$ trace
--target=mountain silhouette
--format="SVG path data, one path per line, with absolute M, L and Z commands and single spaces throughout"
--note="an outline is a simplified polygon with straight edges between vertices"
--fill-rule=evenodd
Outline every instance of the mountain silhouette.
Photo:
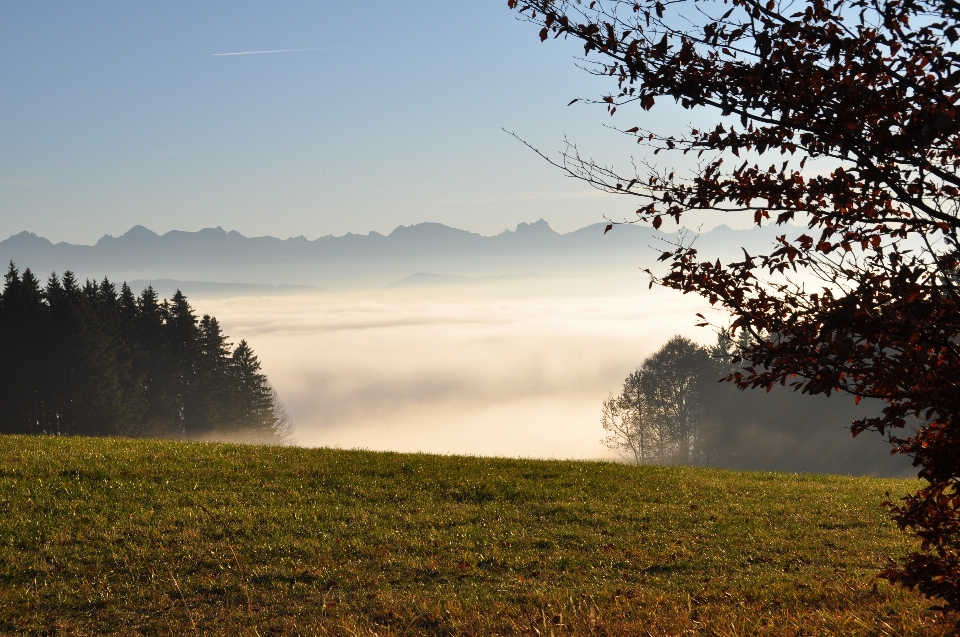
M 138 224 L 119 237 L 105 235 L 92 246 L 54 242 L 25 231 L 0 241 L 1 262 L 14 261 L 21 270 L 29 267 L 42 278 L 52 272 L 74 271 L 79 278 L 108 276 L 115 280 L 148 280 L 167 279 L 267 285 L 304 285 L 325 287 L 382 286 L 419 273 L 479 277 L 539 273 L 555 275 L 584 275 L 637 272 L 638 268 L 656 267 L 656 258 L 676 241 L 679 233 L 666 233 L 635 225 L 619 225 L 604 235 L 604 222 L 567 233 L 556 233 L 543 218 L 490 237 L 436 223 L 399 226 L 388 235 L 377 233 L 325 236 L 311 241 L 305 238 L 248 237 L 219 227 L 190 232 L 174 230 L 160 235 Z M 777 226 L 738 231 L 721 226 L 695 237 L 695 245 L 703 255 L 726 260 L 742 258 L 741 245 L 756 253 L 768 249 L 776 236 L 792 229 Z M 694 240 L 694 235 L 687 233 L 685 241 Z

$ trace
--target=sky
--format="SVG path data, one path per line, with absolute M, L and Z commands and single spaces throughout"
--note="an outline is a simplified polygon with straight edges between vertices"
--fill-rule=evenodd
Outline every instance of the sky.
M 499 0 L 203 1 L 0 1 L 0 236 L 27 230 L 57 241 L 91 243 L 104 234 L 119 235 L 138 223 L 158 232 L 220 226 L 251 236 L 316 236 L 390 231 L 397 226 L 433 221 L 489 235 L 542 217 L 561 233 L 631 212 L 633 201 L 601 194 L 561 174 L 501 129 L 510 130 L 546 151 L 559 151 L 566 136 L 603 160 L 627 161 L 636 147 L 608 125 L 671 128 L 690 121 L 690 114 L 667 104 L 650 114 L 608 117 L 602 107 L 567 103 L 575 97 L 598 97 L 611 85 L 576 68 L 574 41 L 540 41 L 534 28 Z

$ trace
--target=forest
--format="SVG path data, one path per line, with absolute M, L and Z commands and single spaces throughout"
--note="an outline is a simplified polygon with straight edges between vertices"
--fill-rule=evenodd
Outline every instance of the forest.
M 250 345 L 244 340 L 233 346 L 214 316 L 196 314 L 181 291 L 162 301 L 150 286 L 136 296 L 125 282 L 119 289 L 105 277 L 100 283 L 88 279 L 81 285 L 70 271 L 50 275 L 43 286 L 28 268 L 21 273 L 11 261 L 0 297 L 0 349 L 3 359 L 0 374 L 0 433 L 202 439 L 216 439 L 263 443 L 290 443 L 292 425 Z
M 902 457 L 890 458 L 891 445 L 885 437 L 868 435 L 851 442 L 851 423 L 860 418 L 880 412 L 881 406 L 877 400 L 854 401 L 848 397 L 813 396 L 778 386 L 770 392 L 741 391 L 732 383 L 722 381 L 745 370 L 742 354 L 750 344 L 744 331 L 736 341 L 721 329 L 713 347 L 705 347 L 679 335 L 672 338 L 627 376 L 619 393 L 612 393 L 602 404 L 601 423 L 607 435 L 602 442 L 628 460 L 641 464 L 671 464 L 755 470 L 886 475 L 911 475 L 910 461 Z

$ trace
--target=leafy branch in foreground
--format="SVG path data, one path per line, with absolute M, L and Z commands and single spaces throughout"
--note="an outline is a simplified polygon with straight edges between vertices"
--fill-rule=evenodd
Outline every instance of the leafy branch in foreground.
M 728 377 L 740 387 L 770 389 L 778 383 L 811 394 L 841 393 L 884 401 L 883 414 L 853 423 L 854 434 L 870 430 L 889 436 L 898 452 L 911 456 L 926 486 L 897 503 L 887 503 L 900 527 L 917 532 L 922 548 L 898 564 L 891 563 L 882 575 L 942 600 L 945 608 L 960 611 L 960 300 L 958 284 L 960 177 L 960 127 L 957 110 L 960 57 L 957 47 L 960 5 L 942 0 L 757 1 L 623 0 L 509 0 L 507 4 L 540 28 L 540 39 L 563 36 L 583 42 L 582 69 L 611 80 L 613 90 L 597 99 L 611 114 L 651 110 L 663 98 L 707 113 L 715 124 L 679 135 L 659 134 L 632 123 L 618 130 L 654 155 L 676 153 L 695 156 L 699 162 L 688 177 L 646 162 L 626 174 L 583 157 L 571 143 L 553 164 L 599 189 L 638 199 L 637 219 L 659 228 L 665 217 L 678 221 L 690 211 L 751 212 L 755 223 L 806 223 L 808 232 L 793 238 L 784 233 L 769 253 L 726 264 L 701 261 L 692 246 L 679 244 L 661 256 L 670 270 L 654 282 L 701 296 L 732 314 L 731 333 L 748 332 L 751 342 L 742 353 L 744 367 Z

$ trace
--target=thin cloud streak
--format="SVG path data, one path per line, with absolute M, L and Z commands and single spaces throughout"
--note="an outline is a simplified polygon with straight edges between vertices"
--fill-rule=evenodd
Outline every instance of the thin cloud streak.
M 262 54 L 273 53 L 296 52 L 330 50 L 332 47 L 326 47 L 322 48 L 303 48 L 295 49 L 273 50 L 249 51 L 237 52 L 215 53 L 211 54 L 214 56 L 228 56 L 245 55 Z

